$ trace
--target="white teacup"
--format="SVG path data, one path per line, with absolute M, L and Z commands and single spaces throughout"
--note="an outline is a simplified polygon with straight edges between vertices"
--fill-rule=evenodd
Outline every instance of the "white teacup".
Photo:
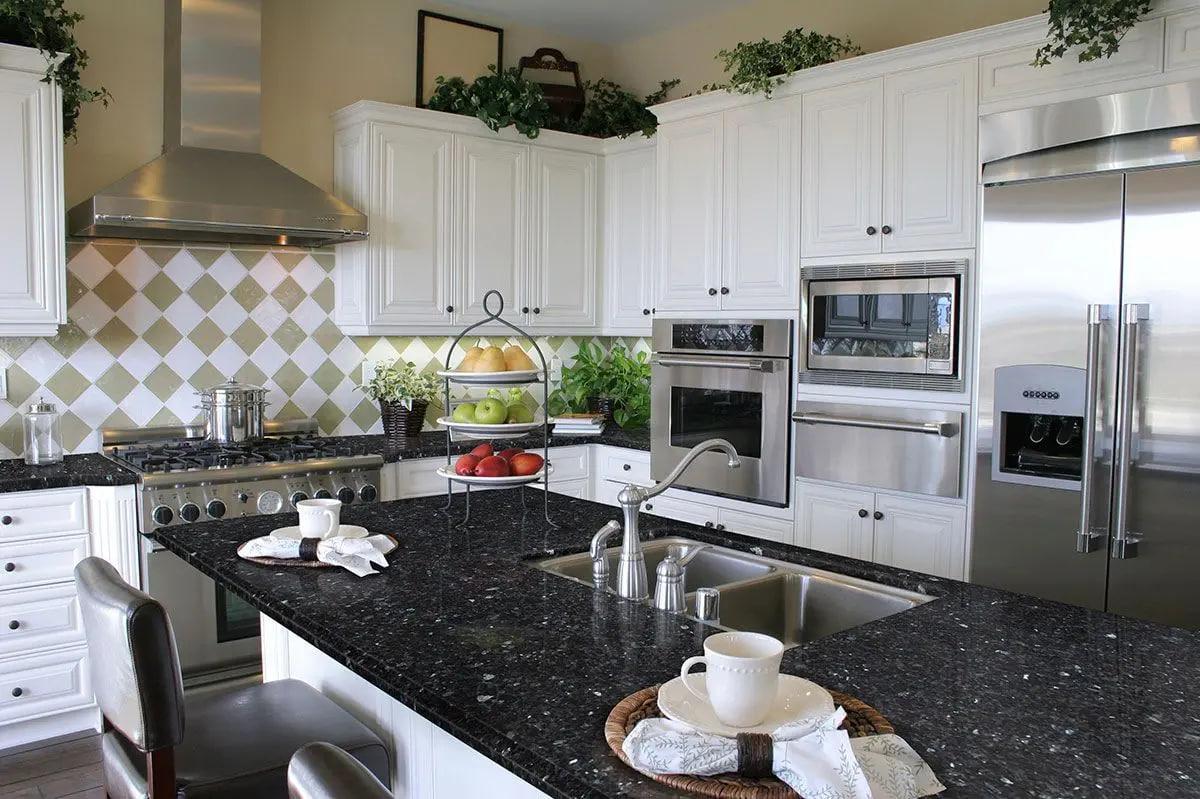
M 337 534 L 340 524 L 340 515 L 342 504 L 338 499 L 306 499 L 295 504 L 299 515 L 299 525 L 301 538 L 327 538 Z
M 763 722 L 777 697 L 779 668 L 784 646 L 779 640 L 763 634 L 748 632 L 727 632 L 709 636 L 704 643 L 705 655 L 688 658 L 682 665 L 681 674 L 684 684 L 692 694 L 711 705 L 717 717 L 725 724 L 735 727 L 751 727 Z M 689 677 L 690 668 L 699 663 L 704 663 L 707 669 L 704 689 L 694 683 Z

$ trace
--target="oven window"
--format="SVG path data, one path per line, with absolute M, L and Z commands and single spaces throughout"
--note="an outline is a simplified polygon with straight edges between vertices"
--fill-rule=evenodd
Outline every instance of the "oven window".
M 821 356 L 886 358 L 927 358 L 931 315 L 935 326 L 938 321 L 937 314 L 947 313 L 939 302 L 946 295 L 928 294 L 847 294 L 813 296 L 810 311 L 812 321 L 811 354 Z
M 708 439 L 716 437 L 727 439 L 742 457 L 760 458 L 763 432 L 762 393 L 753 392 L 685 387 L 671 387 L 671 418 L 670 445 L 674 447 L 690 448 Z
M 255 608 L 237 596 L 228 592 L 222 586 L 216 585 L 217 641 L 219 643 L 255 637 L 260 634 L 259 614 Z

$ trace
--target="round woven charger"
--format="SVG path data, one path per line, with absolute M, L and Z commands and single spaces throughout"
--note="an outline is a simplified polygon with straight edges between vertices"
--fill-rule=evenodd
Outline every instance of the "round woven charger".
M 330 564 L 319 561 L 308 561 L 297 559 L 266 557 L 252 557 L 242 555 L 241 550 L 245 543 L 238 547 L 237 554 L 243 560 L 261 565 L 308 568 L 341 568 L 334 564 Z M 398 549 L 398 540 L 389 535 L 385 535 L 393 544 L 392 549 L 386 554 L 390 554 Z
M 743 777 L 734 772 L 706 777 L 685 775 L 645 775 L 658 782 L 695 795 L 717 799 L 797 799 L 798 795 L 787 785 L 776 777 L 756 778 Z M 623 752 L 622 745 L 626 737 L 641 720 L 663 716 L 657 705 L 658 685 L 641 690 L 623 699 L 611 711 L 605 723 L 605 737 L 612 751 L 627 765 L 631 765 Z M 835 691 L 830 691 L 835 704 L 845 708 L 846 717 L 841 726 L 852 737 L 893 733 L 894 729 L 890 722 L 871 706 L 851 696 Z

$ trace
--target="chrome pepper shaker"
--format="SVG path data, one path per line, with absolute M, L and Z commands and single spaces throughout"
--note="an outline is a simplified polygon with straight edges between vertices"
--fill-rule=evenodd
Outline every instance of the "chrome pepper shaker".
M 30 465 L 44 465 L 62 462 L 63 456 L 60 428 L 60 419 L 56 406 L 40 397 L 38 402 L 32 403 L 24 417 L 24 461 Z

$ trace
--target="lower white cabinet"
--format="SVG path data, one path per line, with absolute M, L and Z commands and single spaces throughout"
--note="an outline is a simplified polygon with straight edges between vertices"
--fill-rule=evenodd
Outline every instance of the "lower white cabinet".
M 966 511 L 962 506 L 921 499 L 797 481 L 796 488 L 796 545 L 952 579 L 963 579 L 965 571 Z

